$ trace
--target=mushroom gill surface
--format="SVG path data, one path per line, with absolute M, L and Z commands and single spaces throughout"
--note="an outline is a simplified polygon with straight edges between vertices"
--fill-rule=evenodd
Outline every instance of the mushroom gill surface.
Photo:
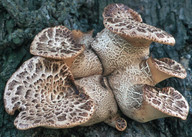
M 4 102 L 7 113 L 13 115 L 17 109 L 20 111 L 14 122 L 15 126 L 19 129 L 23 130 L 40 126 L 52 128 L 68 128 L 76 126 L 86 122 L 90 119 L 93 114 L 95 110 L 93 101 L 83 88 L 75 84 L 72 75 L 64 61 L 60 61 L 50 60 L 40 57 L 33 57 L 24 63 L 12 76 L 7 82 L 4 94 Z

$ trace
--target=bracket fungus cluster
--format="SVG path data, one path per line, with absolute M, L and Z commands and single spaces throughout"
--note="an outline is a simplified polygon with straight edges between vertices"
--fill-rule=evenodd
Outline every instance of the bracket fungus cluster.
M 18 110 L 21 111 L 13 123 L 17 128 L 23 130 L 40 126 L 52 128 L 70 128 L 76 126 L 88 126 L 102 121 L 114 127 L 120 131 L 124 131 L 127 125 L 126 120 L 122 118 L 118 112 L 121 110 L 123 114 L 139 122 L 146 122 L 154 119 L 171 116 L 180 118 L 184 120 L 187 118 L 189 107 L 187 102 L 180 92 L 171 87 L 159 88 L 155 87 L 156 84 L 170 77 L 177 77 L 183 79 L 186 77 L 186 72 L 183 66 L 175 61 L 168 58 L 156 59 L 149 56 L 149 47 L 151 42 L 156 42 L 171 45 L 175 45 L 175 40 L 171 35 L 160 29 L 143 23 L 140 15 L 136 12 L 122 4 L 110 4 L 104 10 L 103 15 L 105 28 L 94 38 L 92 36 L 92 31 L 85 33 L 75 30 L 71 31 L 63 26 L 58 26 L 45 29 L 35 36 L 30 48 L 30 52 L 35 56 L 28 60 L 11 76 L 6 85 L 4 95 L 4 101 L 6 112 L 12 115 Z

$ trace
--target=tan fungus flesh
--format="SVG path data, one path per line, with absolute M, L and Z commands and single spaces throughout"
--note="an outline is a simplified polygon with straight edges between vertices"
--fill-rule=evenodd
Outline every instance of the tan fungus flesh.
M 40 56 L 48 58 L 57 59 L 68 59 L 76 57 L 78 55 L 84 51 L 84 46 L 81 44 L 77 44 L 72 36 L 72 35 L 70 30 L 63 26 L 55 26 L 57 27 L 46 28 L 36 35 L 31 45 L 30 50 L 31 54 Z
M 187 76 L 187 74 L 185 68 L 179 63 L 174 60 L 167 58 L 162 58 L 160 59 L 152 59 L 153 64 L 159 71 L 169 74 L 169 75 L 183 79 Z
M 88 32 L 84 33 L 79 30 L 74 30 L 73 29 L 72 34 L 74 38 L 78 44 L 84 44 L 86 49 L 85 50 L 85 51 L 78 56 L 76 57 L 71 66 L 70 69 L 75 79 L 76 78 L 80 78 L 89 76 L 94 75 L 98 75 L 102 74 L 103 70 L 101 63 L 98 57 L 90 48 L 90 46 L 93 40 L 92 35 L 93 31 Z
M 135 46 L 149 46 L 151 42 L 157 42 L 163 44 L 173 45 L 175 44 L 175 40 L 171 35 L 164 31 L 160 29 L 146 24 L 141 22 L 143 20 L 139 19 L 138 20 L 139 15 L 135 14 L 132 13 L 133 10 L 130 9 L 126 6 L 122 6 L 122 4 L 111 4 L 105 8 L 103 15 L 104 20 L 103 22 L 105 27 L 114 33 L 115 33 L 126 39 L 129 43 L 134 45 Z M 127 14 L 128 17 L 123 17 L 125 16 L 124 14 L 128 12 L 129 13 L 130 11 L 130 14 Z M 120 8 L 118 7 L 127 7 L 125 8 Z M 107 12 L 110 11 L 110 14 Z
M 4 102 L 7 113 L 13 115 L 16 110 L 19 110 L 20 112 L 14 122 L 15 126 L 19 129 L 23 130 L 40 126 L 54 128 L 66 128 L 73 127 L 80 124 L 84 123 L 90 119 L 94 112 L 94 104 L 90 96 L 86 93 L 84 89 L 74 84 L 73 78 L 71 73 L 66 65 L 64 61 L 60 61 L 50 60 L 40 57 L 33 57 L 24 63 L 12 76 L 7 83 L 4 94 Z
M 77 78 L 88 77 L 86 76 L 97 75 L 101 75 L 103 70 L 102 71 L 102 66 L 100 61 L 93 51 L 89 49 L 85 49 L 85 51 L 77 57 L 76 57 L 71 66 L 70 69 L 75 79 Z
M 84 87 L 86 91 L 90 91 L 88 92 L 91 98 L 93 98 L 93 99 L 95 106 L 95 111 L 93 115 L 90 120 L 89 120 L 85 123 L 81 125 L 83 126 L 87 126 L 104 121 L 112 115 L 115 115 L 117 112 L 117 105 L 113 94 L 108 84 L 107 79 L 103 77 L 100 75 L 92 75 L 94 76 L 85 77 L 78 80 L 75 80 L 75 84 L 76 83 L 82 87 Z
M 173 60 L 168 58 L 154 59 L 151 57 L 147 59 L 147 63 L 150 69 L 150 72 L 152 76 L 152 78 L 154 82 L 154 83 L 158 83 L 168 78 L 172 77 L 176 77 L 184 79 L 187 75 L 187 74 L 184 67 L 179 63 Z

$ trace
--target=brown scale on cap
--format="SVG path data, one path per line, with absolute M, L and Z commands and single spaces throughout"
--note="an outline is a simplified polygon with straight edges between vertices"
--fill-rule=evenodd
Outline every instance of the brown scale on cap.
M 33 57 L 24 63 L 12 76 L 7 82 L 4 94 L 4 102 L 7 113 L 13 115 L 16 110 L 19 110 L 20 112 L 14 122 L 15 126 L 19 129 L 23 130 L 40 126 L 54 128 L 66 128 L 73 127 L 80 124 L 84 123 L 90 119 L 94 112 L 94 104 L 92 100 L 85 90 L 79 86 L 75 85 L 72 75 L 64 61 L 58 61 L 45 59 L 41 57 Z
M 74 39 L 72 35 L 70 30 L 63 26 L 55 26 L 57 27 L 46 28 L 36 35 L 31 45 L 30 50 L 31 54 L 40 56 L 48 58 L 57 59 L 63 59 L 67 61 L 71 60 L 70 62 L 78 55 L 84 51 L 84 46 L 81 44 L 77 44 Z
M 142 22 L 142 19 L 140 14 L 139 14 L 135 11 L 127 6 L 123 4 L 110 4 L 106 7 L 105 8 L 103 13 L 103 17 L 111 19 L 115 19 L 111 21 L 115 21 L 116 18 L 118 21 L 119 17 L 121 19 L 127 20 L 128 19 L 134 20 L 140 22 Z
M 146 24 L 141 22 L 143 21 L 142 20 L 139 14 L 133 11 L 133 10 L 122 4 L 111 4 L 106 7 L 105 8 L 103 14 L 104 21 L 103 22 L 105 27 L 114 33 L 119 35 L 127 40 L 129 43 L 134 45 L 135 46 L 149 46 L 151 42 L 157 42 L 163 44 L 173 45 L 175 44 L 175 40 L 171 35 L 160 29 Z
M 95 39 L 91 45 L 92 48 L 96 53 L 99 57 L 102 63 L 104 71 L 103 75 L 108 75 L 114 71 L 118 69 L 132 64 L 132 60 L 137 59 L 143 60 L 148 57 L 149 53 L 149 46 L 151 42 L 158 42 L 164 44 L 174 45 L 175 41 L 173 37 L 164 31 L 149 25 L 142 23 L 142 19 L 140 15 L 136 12 L 126 6 L 122 4 L 109 4 L 104 10 L 103 14 L 105 29 L 98 33 Z

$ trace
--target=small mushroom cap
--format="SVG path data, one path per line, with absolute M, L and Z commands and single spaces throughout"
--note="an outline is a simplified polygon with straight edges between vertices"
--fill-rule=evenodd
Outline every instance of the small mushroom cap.
M 115 128 L 120 131 L 124 131 L 126 129 L 127 125 L 127 121 L 123 118 L 117 113 L 114 115 L 110 115 L 110 117 L 104 121 L 105 123 Z
M 143 90 L 144 100 L 153 107 L 158 110 L 162 112 L 163 113 L 167 114 L 169 116 L 177 117 L 183 119 L 181 120 L 186 120 L 189 110 L 189 106 L 187 102 L 183 96 L 178 91 L 171 87 L 167 87 L 163 88 L 162 89 L 147 85 L 144 85 Z
M 127 127 L 127 123 L 126 120 L 120 117 L 119 116 L 116 120 L 116 129 L 120 131 L 124 131 Z
M 64 26 L 58 26 L 54 27 L 46 28 L 36 35 L 31 45 L 30 50 L 31 54 L 40 56 L 48 58 L 57 59 L 68 59 L 76 57 L 78 55 L 84 51 L 84 46 L 81 44 L 77 44 L 74 39 L 71 33 L 71 31 Z
M 154 59 L 152 57 L 148 58 L 151 59 L 152 64 L 153 64 L 156 69 L 169 75 L 169 76 L 176 77 L 183 79 L 187 76 L 187 74 L 185 68 L 179 63 L 174 60 L 168 58 Z
M 4 102 L 7 113 L 13 115 L 16 110 L 19 110 L 20 112 L 14 122 L 15 126 L 19 129 L 23 130 L 40 126 L 54 128 L 67 128 L 76 126 L 86 122 L 90 119 L 93 114 L 95 110 L 93 101 L 87 93 L 84 88 L 74 84 L 74 81 L 72 75 L 64 61 L 49 60 L 41 57 L 33 57 L 24 63 L 11 77 L 7 82 L 4 94 Z
M 151 42 L 157 42 L 163 44 L 173 45 L 175 44 L 175 40 L 171 35 L 160 29 L 146 24 L 142 22 L 141 16 L 136 12 L 126 6 L 122 4 L 110 4 L 104 9 L 103 16 L 104 20 L 103 22 L 105 27 L 114 33 L 119 35 L 124 38 L 131 44 L 135 45 L 136 46 L 149 46 Z

